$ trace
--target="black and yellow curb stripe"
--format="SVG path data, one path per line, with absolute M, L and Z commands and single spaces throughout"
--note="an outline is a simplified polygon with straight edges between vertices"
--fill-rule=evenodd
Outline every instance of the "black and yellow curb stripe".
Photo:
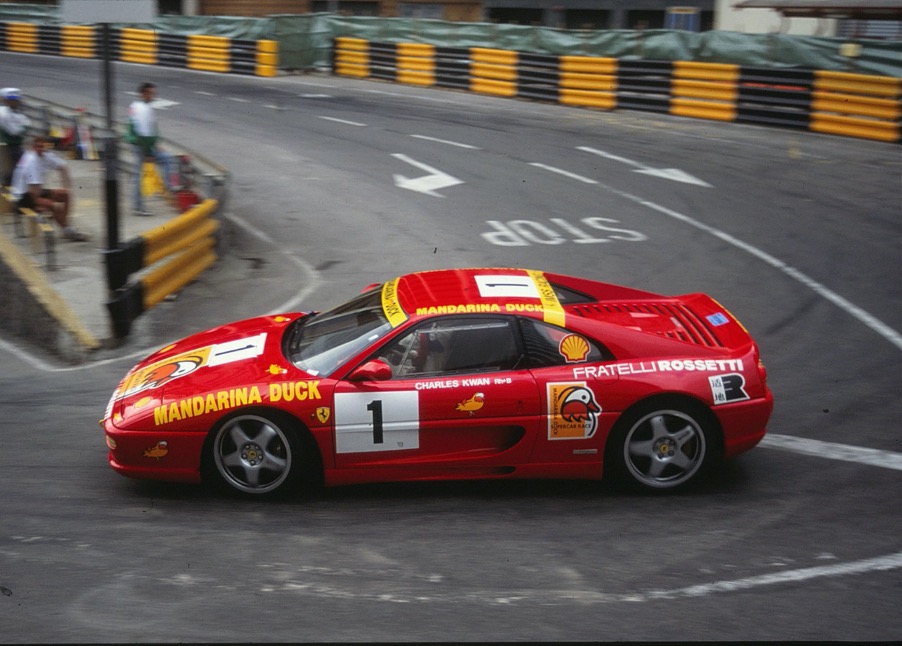
M 675 116 L 798 129 L 896 143 L 902 142 L 902 79 L 898 78 L 821 70 L 755 67 L 710 62 L 635 60 L 571 55 L 561 56 L 479 47 L 445 47 L 416 43 L 384 43 L 349 37 L 334 39 L 333 68 L 334 75 L 379 79 L 413 85 L 455 88 L 488 95 L 548 101 L 571 106 L 611 110 L 619 108 L 671 114 Z
M 111 59 L 125 62 L 175 67 L 195 70 L 272 77 L 278 74 L 278 42 L 271 40 L 251 40 L 199 34 L 180 35 L 135 28 L 111 29 Z M 18 22 L 0 23 L 0 49 L 12 52 L 86 58 L 99 58 L 103 52 L 102 32 L 92 25 L 42 25 Z

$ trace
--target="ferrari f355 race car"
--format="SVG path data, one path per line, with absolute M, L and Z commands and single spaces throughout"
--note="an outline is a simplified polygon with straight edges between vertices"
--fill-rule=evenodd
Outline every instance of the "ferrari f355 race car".
M 265 316 L 224 325 L 166 346 L 137 365 L 119 382 L 102 419 L 112 469 L 130 477 L 189 482 L 210 481 L 249 496 L 275 495 L 321 485 L 443 479 L 510 478 L 598 479 L 609 474 L 648 490 L 672 490 L 704 477 L 709 468 L 758 444 L 774 406 L 757 346 L 744 327 L 720 303 L 700 293 L 671 297 L 595 281 L 532 270 L 488 268 L 440 270 L 410 274 L 373 286 L 331 311 Z

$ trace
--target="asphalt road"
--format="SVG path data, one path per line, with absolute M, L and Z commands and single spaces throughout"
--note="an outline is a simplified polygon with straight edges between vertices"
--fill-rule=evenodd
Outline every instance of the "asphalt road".
M 406 271 L 445 266 L 515 265 L 581 275 L 666 293 L 709 292 L 741 319 L 760 343 L 777 403 L 767 444 L 730 463 L 706 486 L 678 496 L 632 496 L 606 483 L 465 483 L 341 488 L 314 498 L 273 504 L 222 499 L 195 488 L 131 482 L 110 471 L 97 421 L 132 357 L 76 369 L 48 369 L 0 349 L 0 633 L 3 642 L 118 641 L 828 640 L 889 640 L 901 635 L 902 551 L 896 501 L 902 494 L 900 252 L 902 248 L 902 154 L 898 145 L 635 113 L 606 113 L 327 77 L 244 78 L 116 64 L 118 118 L 139 82 L 149 78 L 159 85 L 163 134 L 227 166 L 234 174 L 229 251 L 221 267 L 145 316 L 139 333 L 148 350 L 184 333 L 264 310 L 327 308 L 372 283 Z M 3 83 L 56 102 L 102 111 L 101 70 L 96 62 L 3 54 Z

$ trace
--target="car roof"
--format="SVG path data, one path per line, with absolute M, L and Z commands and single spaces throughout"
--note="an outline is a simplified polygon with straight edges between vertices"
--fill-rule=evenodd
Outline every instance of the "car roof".
M 404 275 L 384 283 L 382 287 L 382 300 L 384 312 L 392 325 L 396 327 L 411 318 L 449 314 L 518 314 L 544 320 L 557 325 L 564 325 L 566 304 L 576 302 L 585 303 L 596 302 L 602 298 L 630 299 L 653 297 L 657 295 L 594 281 L 528 269 L 512 268 L 465 268 L 428 271 Z

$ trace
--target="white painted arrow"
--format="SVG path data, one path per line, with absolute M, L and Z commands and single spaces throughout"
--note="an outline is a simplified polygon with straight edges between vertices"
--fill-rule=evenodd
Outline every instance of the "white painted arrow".
M 637 172 L 670 180 L 712 188 L 712 185 L 681 170 L 673 168 L 667 169 L 657 169 L 635 161 L 603 151 L 589 147 L 577 147 L 577 149 L 586 152 L 635 167 Z
M 435 191 L 462 183 L 464 182 L 444 172 L 412 159 L 402 154 L 391 154 L 396 158 L 429 173 L 421 177 L 409 178 L 399 174 L 394 174 L 394 181 L 396 186 L 436 197 L 445 197 Z
M 156 109 L 167 109 L 173 106 L 179 105 L 179 103 L 177 102 L 165 99 L 154 99 L 151 105 Z

